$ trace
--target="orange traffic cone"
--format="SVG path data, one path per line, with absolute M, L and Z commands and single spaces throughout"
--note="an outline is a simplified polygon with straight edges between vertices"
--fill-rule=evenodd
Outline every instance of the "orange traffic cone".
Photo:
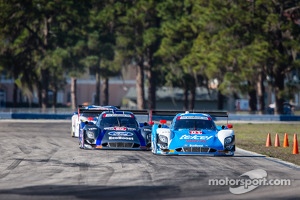
M 288 135 L 289 134 L 285 133 L 284 138 L 283 147 L 289 147 Z
M 266 147 L 272 146 L 271 141 L 271 137 L 270 133 L 268 133 L 266 143 Z
M 297 136 L 298 135 L 294 134 L 293 148 L 293 154 L 299 154 L 298 145 Z
M 275 142 L 274 146 L 276 147 L 280 147 L 279 137 L 277 133 L 276 134 L 275 138 Z

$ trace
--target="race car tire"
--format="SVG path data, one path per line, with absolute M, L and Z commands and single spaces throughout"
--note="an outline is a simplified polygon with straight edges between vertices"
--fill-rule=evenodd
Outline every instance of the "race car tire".
M 72 128 L 71 129 L 71 137 L 75 137 L 75 134 Z
M 82 140 L 79 140 L 79 148 L 81 149 L 85 149 L 83 143 L 82 145 Z
M 151 150 L 154 155 L 157 155 L 157 144 L 154 142 L 152 142 Z

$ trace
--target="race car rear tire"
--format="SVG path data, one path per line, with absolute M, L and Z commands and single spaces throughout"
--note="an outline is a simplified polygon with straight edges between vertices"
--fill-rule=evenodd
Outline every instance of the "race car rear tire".
M 79 140 L 79 148 L 81 149 L 85 149 L 84 146 L 83 144 L 82 146 L 82 142 L 83 141 Z
M 71 127 L 71 137 L 75 137 L 75 133 L 73 131 Z

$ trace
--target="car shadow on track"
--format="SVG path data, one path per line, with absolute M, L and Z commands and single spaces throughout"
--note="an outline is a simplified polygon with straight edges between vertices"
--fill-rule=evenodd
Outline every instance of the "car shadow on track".
M 2 190 L 0 190 L 0 199 L 4 198 L 8 200 L 13 199 L 71 199 L 131 199 L 149 199 L 166 198 L 164 197 L 173 198 L 178 197 L 181 191 L 179 187 L 175 186 L 115 186 L 102 186 L 80 185 L 45 185 L 41 186 L 33 186 L 21 188 Z

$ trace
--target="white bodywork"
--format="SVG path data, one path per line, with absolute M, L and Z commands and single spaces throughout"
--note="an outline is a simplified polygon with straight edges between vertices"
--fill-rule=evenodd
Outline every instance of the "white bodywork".
M 225 130 L 220 130 L 217 135 L 218 137 L 218 138 L 223 145 L 224 147 L 224 139 L 229 136 L 233 136 L 234 135 L 234 131 L 231 129 L 223 129 Z
M 168 128 L 159 128 L 156 130 L 158 135 L 162 135 L 166 137 L 167 137 L 168 141 L 168 146 L 170 144 L 172 136 L 171 130 Z
M 72 137 L 79 137 L 80 126 L 81 122 L 88 122 L 86 121 L 93 122 L 95 125 L 96 121 L 97 120 L 88 120 L 88 117 L 84 116 L 79 116 L 79 118 L 78 120 L 78 116 L 77 116 L 75 124 L 74 136 Z
M 72 121 L 71 126 L 71 136 L 74 137 L 75 137 L 75 132 L 77 124 L 78 118 L 78 114 L 73 114 L 72 118 L 71 119 L 71 123 Z M 79 136 L 78 134 L 77 138 Z

